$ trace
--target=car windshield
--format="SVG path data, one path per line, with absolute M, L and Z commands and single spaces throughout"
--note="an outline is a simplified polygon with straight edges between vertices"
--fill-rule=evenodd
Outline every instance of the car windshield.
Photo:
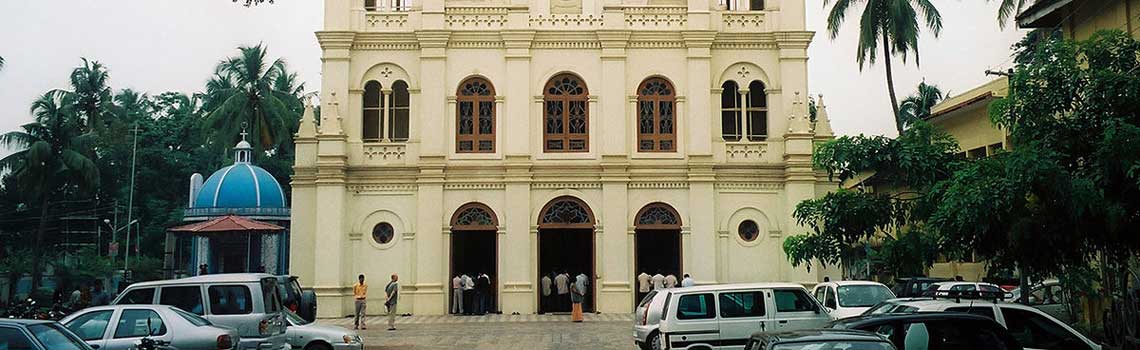
M 208 326 L 212 324 L 209 321 L 195 314 L 187 312 L 177 308 L 172 308 L 171 310 L 184 319 L 195 326 L 201 327 L 202 326 Z
M 57 350 L 89 350 L 90 348 L 81 340 L 72 333 L 57 324 L 52 323 L 48 324 L 40 324 L 32 325 L 27 327 L 34 337 L 48 349 Z
M 304 319 L 295 313 L 289 310 L 284 311 L 285 316 L 289 321 L 293 325 L 306 325 L 310 323 L 310 322 Z
M 775 345 L 772 350 L 893 350 L 889 343 L 884 342 L 866 341 L 815 341 L 809 342 L 784 343 Z
M 840 286 L 837 290 L 839 305 L 843 307 L 869 307 L 888 299 L 895 298 L 890 290 L 884 286 L 880 285 L 852 285 L 850 286 Z

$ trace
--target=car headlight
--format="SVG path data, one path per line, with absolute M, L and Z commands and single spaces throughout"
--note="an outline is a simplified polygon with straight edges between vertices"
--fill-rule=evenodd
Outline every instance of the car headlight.
M 343 338 L 344 343 L 353 344 L 358 343 L 362 343 L 361 339 L 359 336 L 355 335 L 344 335 Z

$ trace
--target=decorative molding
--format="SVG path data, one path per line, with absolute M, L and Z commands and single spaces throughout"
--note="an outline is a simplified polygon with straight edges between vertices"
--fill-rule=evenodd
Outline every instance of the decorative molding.
M 658 181 L 647 181 L 643 182 L 631 182 L 627 185 L 629 189 L 685 189 L 689 188 L 689 183 L 678 181 L 674 182 Z
M 346 186 L 346 189 L 357 194 L 409 194 L 414 192 L 418 189 L 417 185 L 411 184 L 358 184 Z
M 405 12 L 369 12 L 365 14 L 365 23 L 369 29 L 389 30 L 400 29 L 406 29 L 408 20 L 408 14 Z
M 758 161 L 768 150 L 768 144 L 765 142 L 725 142 L 726 157 L 729 162 L 738 161 Z
M 586 14 L 539 14 L 530 16 L 528 20 L 530 27 L 541 28 L 568 28 L 589 29 L 599 27 L 603 24 L 603 17 L 600 15 Z
M 364 144 L 362 154 L 369 160 L 403 160 L 406 154 L 406 144 L 401 143 L 397 144 L 393 143 L 394 144 Z
M 687 23 L 687 7 L 683 6 L 674 6 L 672 7 L 628 7 L 623 9 L 626 24 L 628 28 L 637 30 L 654 29 L 684 29 Z
M 448 44 L 448 48 L 504 48 L 504 43 L 500 41 L 450 41 Z
M 632 41 L 628 44 L 630 48 L 647 49 L 657 49 L 680 48 L 685 48 L 685 42 L 677 40 L 661 41 L 655 41 L 651 40 L 649 41 Z
M 501 190 L 505 189 L 505 184 L 501 183 L 449 183 L 444 185 L 444 190 Z
M 777 238 L 781 236 L 782 232 L 781 230 L 769 230 L 769 237 Z
M 382 43 L 354 43 L 352 46 L 352 50 L 366 51 L 367 50 L 419 50 L 419 46 L 418 43 L 412 42 L 386 42 Z
M 773 192 L 781 190 L 785 187 L 783 183 L 741 182 L 719 182 L 715 184 L 715 189 L 722 192 L 760 193 L 767 192 Z
M 509 9 L 505 7 L 449 7 L 445 9 L 444 20 L 447 25 L 451 29 L 498 29 L 502 28 L 506 25 Z
M 574 41 L 550 40 L 536 41 L 532 44 L 532 48 L 539 49 L 597 49 L 601 48 L 600 43 L 595 41 Z
M 601 183 L 590 182 L 586 183 L 553 182 L 546 182 L 542 183 L 532 183 L 532 189 L 562 189 L 566 188 L 573 189 L 598 189 L 602 187 Z
M 733 30 L 740 31 L 744 30 L 755 31 L 764 30 L 765 22 L 766 12 L 740 12 L 738 13 L 726 13 L 722 14 L 722 20 L 725 30 Z

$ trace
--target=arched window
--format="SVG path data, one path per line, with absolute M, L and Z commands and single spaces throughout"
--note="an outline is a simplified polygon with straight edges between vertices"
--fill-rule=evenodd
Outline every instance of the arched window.
M 657 77 L 646 79 L 638 89 L 638 151 L 645 152 L 674 152 L 676 148 L 676 127 L 675 106 L 676 101 L 675 92 L 672 86 L 667 80 Z
M 669 205 L 662 203 L 652 203 L 642 208 L 638 213 L 636 217 L 635 227 L 639 229 L 681 229 L 681 221 L 676 211 Z
M 452 230 L 485 231 L 492 231 L 497 230 L 498 222 L 496 217 L 490 208 L 480 203 L 468 203 L 457 209 L 452 218 L 451 222 Z
M 544 90 L 544 151 L 549 152 L 585 152 L 589 151 L 588 138 L 588 91 L 585 84 L 577 76 L 570 74 L 561 74 L 550 79 Z
M 722 86 L 721 106 L 722 124 L 722 136 L 725 141 L 740 141 L 742 133 L 741 120 L 741 100 L 739 90 L 737 84 L 732 81 L 725 81 Z
M 540 228 L 593 228 L 594 222 L 594 218 L 592 213 L 584 202 L 576 198 L 568 196 L 565 196 L 556 198 L 548 203 L 543 209 L 539 221 Z
M 751 141 L 763 141 L 768 137 L 767 102 L 765 87 L 763 83 L 758 80 L 755 80 L 750 83 L 748 93 L 748 104 L 746 109 L 748 118 L 748 139 Z
M 370 141 L 374 142 L 380 140 L 381 130 L 380 119 L 381 121 L 381 104 L 382 100 L 381 85 L 378 81 L 370 81 L 365 84 L 363 99 L 362 139 L 367 142 Z
M 409 130 L 409 115 L 410 97 L 407 83 L 401 80 L 397 80 L 392 84 L 391 102 L 388 106 L 389 110 L 389 122 L 387 123 L 389 132 L 388 139 L 397 142 L 403 142 L 408 140 Z
M 495 151 L 495 95 L 493 87 L 486 79 L 476 77 L 468 79 L 460 84 L 457 94 L 456 145 L 456 153 L 491 153 Z

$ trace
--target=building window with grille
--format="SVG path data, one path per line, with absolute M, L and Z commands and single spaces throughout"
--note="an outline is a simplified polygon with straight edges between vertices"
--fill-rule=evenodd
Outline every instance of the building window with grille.
M 638 152 L 676 152 L 676 95 L 672 85 L 665 78 L 647 78 L 638 89 L 637 106 Z
M 366 142 L 404 142 L 408 141 L 409 129 L 410 97 L 407 83 L 401 80 L 397 80 L 392 85 L 391 89 L 383 89 L 382 84 L 376 81 L 366 82 L 363 94 L 362 133 L 362 140 Z
M 390 243 L 393 239 L 395 235 L 394 229 L 392 225 L 386 222 L 381 222 L 374 226 L 372 232 L 372 239 L 378 244 L 382 245 Z
M 380 140 L 381 131 L 380 127 L 382 95 L 381 91 L 382 85 L 376 81 L 370 81 L 365 84 L 363 99 L 362 138 L 365 142 L 375 142 Z
M 726 141 L 740 141 L 742 137 L 741 121 L 741 96 L 737 84 L 732 81 L 727 81 L 722 84 L 721 101 L 722 133 L 722 138 Z
M 750 83 L 747 95 L 747 99 L 746 113 L 748 117 L 748 141 L 763 141 L 767 139 L 768 135 L 768 121 L 767 117 L 768 113 L 767 101 L 765 87 L 762 82 L 755 80 Z
M 589 152 L 588 129 L 589 120 L 588 109 L 588 91 L 586 86 L 579 77 L 571 74 L 561 74 L 552 78 L 546 85 L 544 90 L 543 107 L 544 151 L 549 152 Z
M 389 108 L 388 121 L 389 128 L 388 140 L 396 142 L 404 142 L 408 140 L 409 130 L 410 97 L 409 88 L 406 82 L 398 80 L 392 84 L 391 102 L 387 107 Z
M 495 153 L 495 93 L 492 84 L 483 78 L 470 78 L 461 83 L 457 92 L 456 153 Z

